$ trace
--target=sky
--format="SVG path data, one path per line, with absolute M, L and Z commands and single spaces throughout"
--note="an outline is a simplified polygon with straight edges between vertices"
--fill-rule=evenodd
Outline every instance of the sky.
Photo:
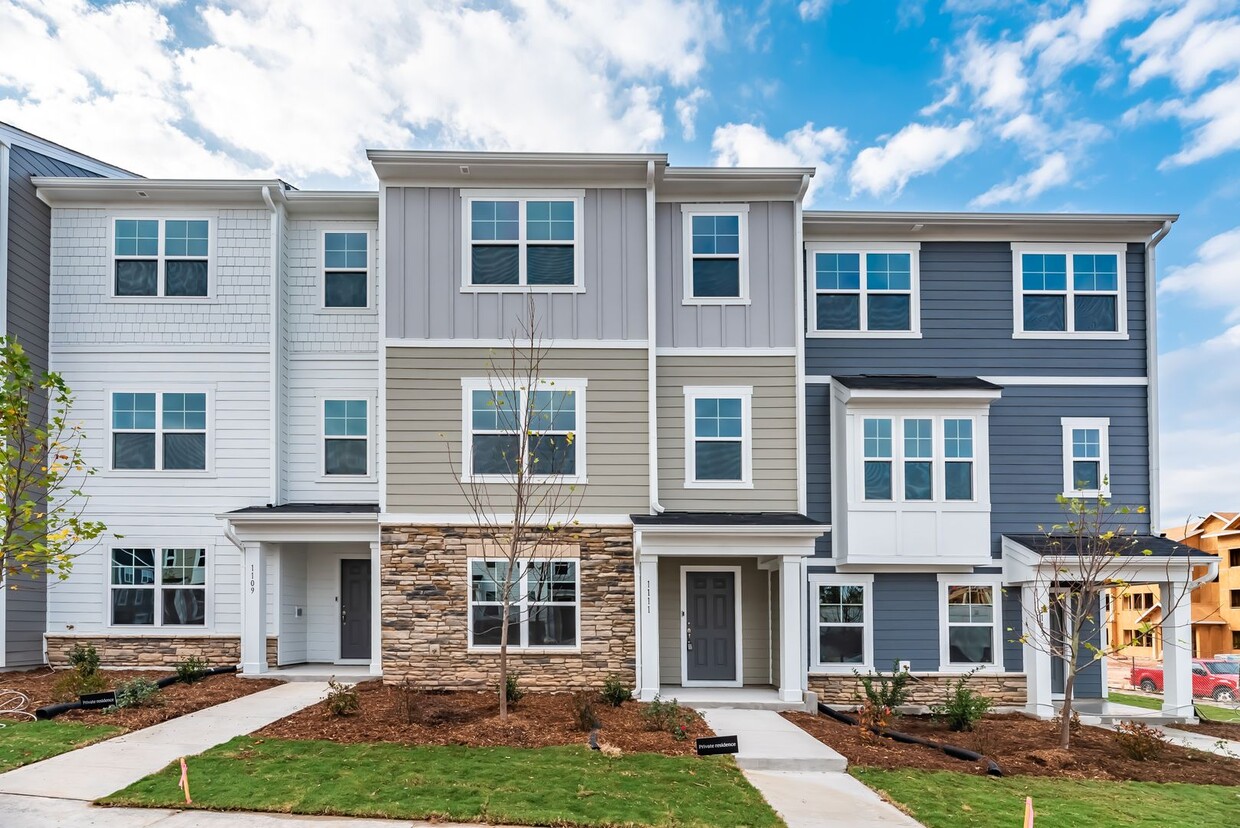
M 754 3 L 701 0 L 442 2 L 435 0 L 262 0 L 86 2 L 82 0 L 0 0 L 0 120 L 151 177 L 278 176 L 304 189 L 375 187 L 365 148 L 668 152 L 673 165 L 805 165 L 817 168 L 808 206 L 827 209 L 1153 212 L 1182 215 L 1158 251 L 1163 526 L 1217 510 L 1240 510 L 1240 0 L 1094 0 L 1032 3 L 1019 0 L 768 0 Z

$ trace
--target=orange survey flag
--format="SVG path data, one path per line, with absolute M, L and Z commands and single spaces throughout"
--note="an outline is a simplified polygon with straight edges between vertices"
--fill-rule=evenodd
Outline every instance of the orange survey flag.
M 1026 797 L 1026 804 L 1025 813 L 1024 828 L 1034 828 L 1034 812 L 1033 808 L 1032 797 Z
M 192 804 L 190 793 L 188 778 L 188 771 L 186 761 L 184 757 L 180 758 L 181 774 L 179 786 L 184 792 L 186 804 Z

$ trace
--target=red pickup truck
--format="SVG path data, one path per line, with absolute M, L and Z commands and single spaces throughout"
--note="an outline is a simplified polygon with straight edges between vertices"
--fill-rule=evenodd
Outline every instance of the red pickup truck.
M 1205 659 L 1194 659 L 1192 665 L 1192 692 L 1195 697 L 1210 697 L 1221 702 L 1234 702 L 1240 695 L 1240 663 L 1229 661 Z M 1163 672 L 1161 668 L 1133 667 L 1130 682 L 1147 693 L 1161 692 L 1163 688 Z

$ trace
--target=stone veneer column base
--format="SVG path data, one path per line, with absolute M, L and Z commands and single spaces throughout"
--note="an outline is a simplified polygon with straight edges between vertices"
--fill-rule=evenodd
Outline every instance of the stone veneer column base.
M 967 686 L 991 699 L 995 706 L 1024 706 L 1027 701 L 1027 683 L 1025 673 L 979 674 L 970 677 Z M 808 682 L 810 690 L 817 693 L 819 702 L 840 705 L 856 705 L 864 698 L 864 691 L 858 679 L 852 675 L 811 675 Z M 913 672 L 914 681 L 909 684 L 910 691 L 909 704 L 927 706 L 942 702 L 960 677 L 958 673 L 925 673 Z
M 94 646 L 99 654 L 102 667 L 171 667 L 190 656 L 206 660 L 211 666 L 225 666 L 240 663 L 240 636 L 212 635 L 199 635 L 151 636 L 100 634 L 50 635 L 46 637 L 49 663 L 54 667 L 68 666 L 68 654 L 76 644 Z M 267 639 L 267 659 L 270 666 L 275 666 L 278 639 L 274 636 Z
M 426 526 L 383 526 L 381 552 L 382 651 L 384 682 L 394 684 L 406 681 L 426 689 L 471 690 L 496 688 L 498 679 L 498 658 L 495 652 L 468 649 L 468 558 L 482 556 L 483 531 L 474 527 Z M 634 687 L 636 653 L 634 599 L 633 537 L 631 528 L 570 527 L 556 531 L 550 542 L 555 546 L 554 559 L 578 558 L 580 565 L 580 650 L 512 650 L 509 655 L 510 668 L 519 672 L 521 687 L 531 690 L 563 690 L 601 686 L 609 675 L 618 675 L 630 687 Z

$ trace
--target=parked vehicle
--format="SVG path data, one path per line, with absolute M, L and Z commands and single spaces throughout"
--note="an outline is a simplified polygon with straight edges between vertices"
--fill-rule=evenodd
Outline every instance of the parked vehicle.
M 1219 659 L 1194 659 L 1192 666 L 1192 694 L 1198 697 L 1210 697 L 1219 702 L 1233 702 L 1240 698 L 1240 663 Z M 1147 693 L 1161 692 L 1163 688 L 1163 670 L 1157 667 L 1138 667 L 1133 667 L 1130 682 Z

